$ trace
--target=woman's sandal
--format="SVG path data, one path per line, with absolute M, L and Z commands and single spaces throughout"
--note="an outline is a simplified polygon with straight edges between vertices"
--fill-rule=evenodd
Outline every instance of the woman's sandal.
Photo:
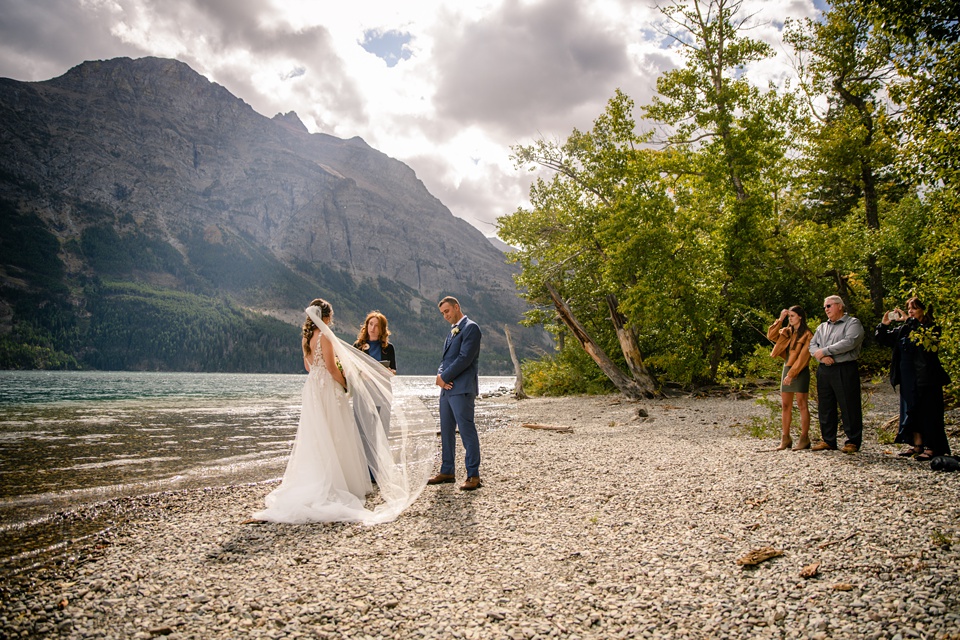
M 930 449 L 926 449 L 921 453 L 920 453 L 915 456 L 915 460 L 920 461 L 929 461 L 933 459 L 934 455 L 933 451 Z
M 913 446 L 898 453 L 898 457 L 911 457 L 922 453 L 922 448 L 920 447 Z

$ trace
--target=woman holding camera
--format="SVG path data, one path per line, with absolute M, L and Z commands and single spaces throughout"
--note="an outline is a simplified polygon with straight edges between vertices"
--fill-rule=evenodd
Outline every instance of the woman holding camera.
M 937 456 L 951 454 L 945 432 L 943 387 L 951 381 L 940 363 L 938 350 L 941 328 L 934 322 L 932 309 L 927 309 L 916 296 L 907 301 L 906 315 L 900 308 L 885 313 L 875 332 L 877 342 L 893 349 L 890 376 L 891 383 L 895 388 L 900 385 L 900 409 L 899 430 L 894 442 L 913 445 L 898 455 L 913 456 L 918 460 L 927 461 Z M 900 327 L 891 327 L 892 321 L 905 321 Z
M 808 402 L 810 379 L 809 363 L 810 357 L 809 344 L 813 334 L 807 325 L 805 311 L 796 305 L 782 310 L 779 317 L 768 329 L 767 338 L 776 343 L 770 356 L 783 358 L 785 362 L 781 376 L 782 437 L 778 451 L 792 447 L 791 431 L 793 403 L 795 396 L 801 418 L 801 435 L 794 451 L 810 448 L 809 432 L 810 418 Z

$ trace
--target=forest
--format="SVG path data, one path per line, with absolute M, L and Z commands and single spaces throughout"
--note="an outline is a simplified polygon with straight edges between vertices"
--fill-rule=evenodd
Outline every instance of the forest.
M 695 0 L 662 5 L 662 35 L 683 51 L 684 64 L 659 76 L 651 103 L 640 106 L 618 89 L 589 131 L 574 130 L 565 141 L 540 140 L 513 148 L 517 168 L 539 172 L 530 192 L 530 205 L 498 219 L 499 237 L 519 249 L 509 257 L 522 268 L 516 283 L 532 306 L 524 322 L 543 326 L 556 336 L 557 351 L 524 363 L 524 381 L 533 393 L 591 393 L 617 389 L 633 397 L 650 397 L 665 383 L 710 385 L 770 372 L 766 329 L 784 307 L 802 305 L 813 329 L 823 320 L 822 303 L 827 295 L 840 295 L 868 332 L 861 360 L 867 374 L 883 374 L 891 354 L 872 342 L 873 329 L 887 309 L 903 307 L 908 296 L 920 296 L 943 330 L 938 352 L 956 387 L 960 377 L 960 221 L 957 186 L 960 104 L 960 10 L 951 3 L 837 0 L 815 21 L 786 20 L 782 45 L 790 54 L 796 74 L 793 82 L 767 87 L 751 84 L 749 69 L 774 55 L 771 45 L 750 38 L 751 17 L 739 0 Z

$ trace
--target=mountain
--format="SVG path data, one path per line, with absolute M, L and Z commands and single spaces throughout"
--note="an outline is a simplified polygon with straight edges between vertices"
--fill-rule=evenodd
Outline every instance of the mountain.
M 294 112 L 268 118 L 180 61 L 154 58 L 83 62 L 60 77 L 38 83 L 0 79 L 0 367 L 86 367 L 108 369 L 301 371 L 297 327 L 310 300 L 321 296 L 333 302 L 339 336 L 350 340 L 368 310 L 378 309 L 388 315 L 402 373 L 433 374 L 445 325 L 435 305 L 442 295 L 457 295 L 465 311 L 485 329 L 482 374 L 512 373 L 502 326 L 518 322 L 525 308 L 515 293 L 512 268 L 480 231 L 456 217 L 430 193 L 409 167 L 354 138 L 348 140 L 309 132 Z M 518 327 L 518 351 L 526 356 L 543 337 Z
M 487 240 L 496 248 L 500 251 L 504 253 L 510 253 L 516 251 L 517 249 L 511 245 L 504 242 L 497 237 L 493 236 L 494 237 L 487 237 Z

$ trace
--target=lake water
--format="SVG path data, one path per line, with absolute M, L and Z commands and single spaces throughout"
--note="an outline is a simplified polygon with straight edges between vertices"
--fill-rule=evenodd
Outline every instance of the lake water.
M 0 570 L 24 566 L 28 561 L 77 538 L 94 534 L 103 522 L 74 527 L 63 513 L 118 497 L 148 494 L 173 489 L 212 487 L 281 477 L 299 419 L 300 393 L 306 375 L 124 372 L 88 372 L 0 371 Z M 440 394 L 432 376 L 395 376 L 394 397 L 420 411 L 426 429 L 438 429 L 434 398 Z M 514 377 L 481 377 L 482 395 L 513 388 Z

